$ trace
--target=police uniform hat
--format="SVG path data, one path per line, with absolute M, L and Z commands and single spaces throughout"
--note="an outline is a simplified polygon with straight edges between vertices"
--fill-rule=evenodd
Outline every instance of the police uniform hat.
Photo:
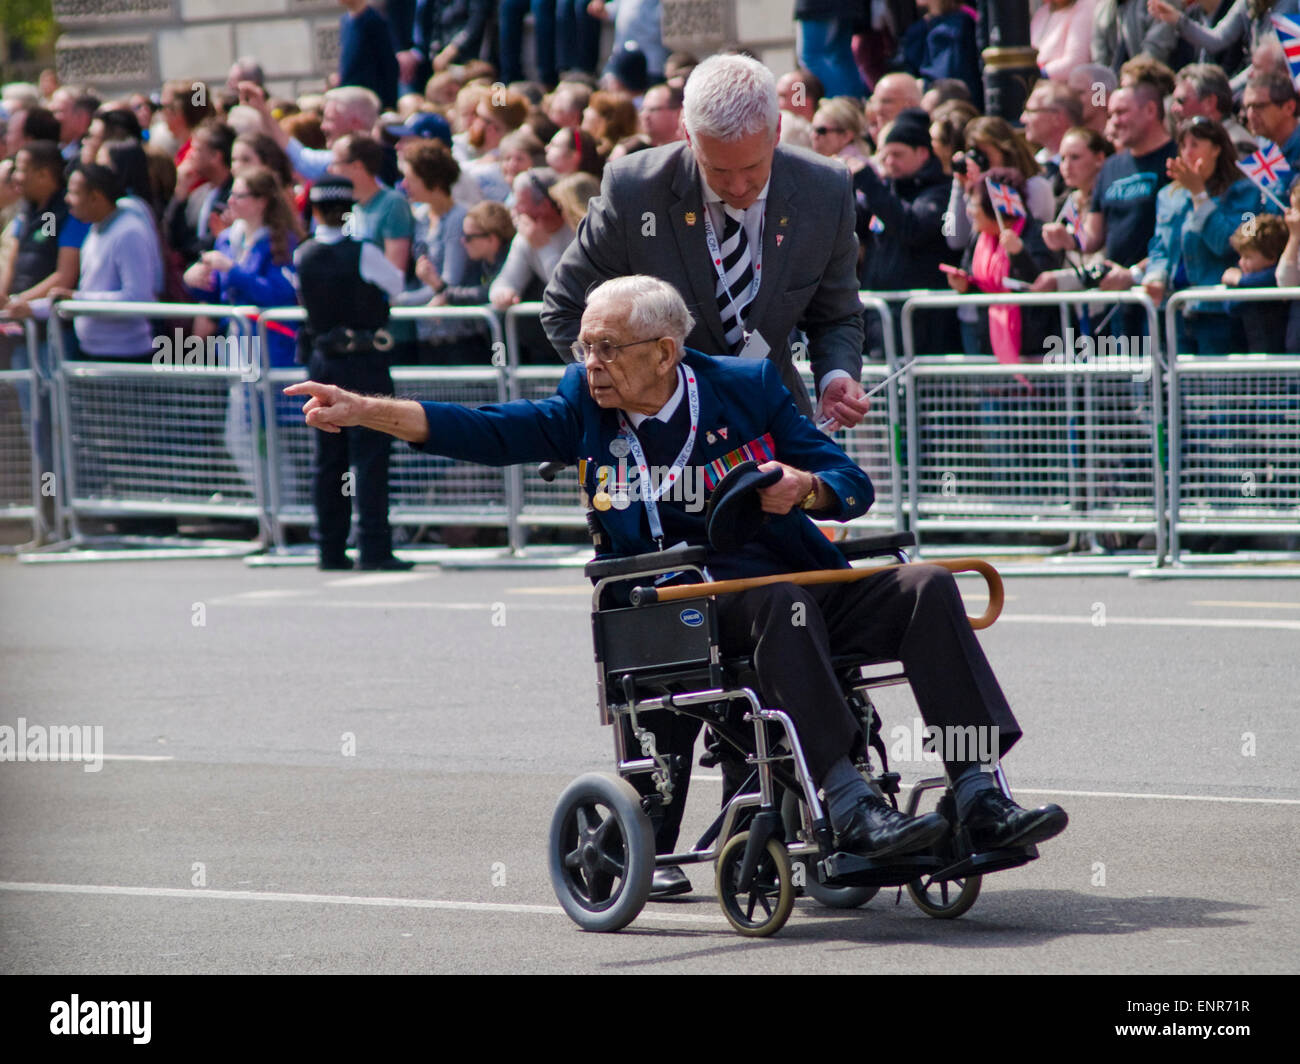
M 322 178 L 312 185 L 309 194 L 309 201 L 313 204 L 337 203 L 352 204 L 354 200 L 353 186 L 351 181 L 344 177 L 331 175 Z

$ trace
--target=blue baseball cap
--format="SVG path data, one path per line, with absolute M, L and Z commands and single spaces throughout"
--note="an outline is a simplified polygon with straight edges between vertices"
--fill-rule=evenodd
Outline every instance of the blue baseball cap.
M 424 139 L 438 139 L 444 142 L 449 148 L 452 144 L 451 127 L 445 118 L 435 113 L 418 113 L 407 120 L 405 124 L 384 126 L 384 131 L 390 136 L 397 139 L 408 137 L 416 137 Z

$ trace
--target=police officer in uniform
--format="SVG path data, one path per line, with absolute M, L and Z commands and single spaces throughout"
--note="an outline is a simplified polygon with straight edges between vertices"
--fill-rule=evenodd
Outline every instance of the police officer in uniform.
M 387 352 L 393 344 L 386 330 L 390 300 L 403 290 L 404 278 L 376 246 L 359 241 L 344 230 L 354 199 L 350 180 L 329 175 L 312 186 L 310 197 L 316 228 L 314 237 L 298 247 L 294 257 L 300 301 L 307 313 L 306 325 L 299 335 L 299 361 L 308 365 L 310 377 L 370 395 L 393 395 Z M 388 512 L 389 436 L 370 429 L 349 426 L 341 431 L 316 433 L 316 464 L 313 489 L 320 545 L 319 567 L 324 570 L 342 570 L 354 568 L 345 551 L 352 513 L 352 495 L 356 493 L 360 506 L 360 570 L 402 570 L 414 565 L 393 557 Z M 350 466 L 356 469 L 355 488 L 348 474 Z

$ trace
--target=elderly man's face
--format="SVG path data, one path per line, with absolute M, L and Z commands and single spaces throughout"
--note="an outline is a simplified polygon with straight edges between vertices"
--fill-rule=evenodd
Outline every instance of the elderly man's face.
M 890 74 L 881 79 L 872 95 L 871 99 L 875 104 L 882 124 L 893 120 L 899 112 L 907 108 L 920 106 L 920 92 L 910 75 L 896 75 Z
M 655 413 L 672 394 L 668 385 L 676 371 L 677 360 L 676 347 L 671 339 L 636 335 L 627 323 L 628 309 L 610 298 L 598 298 L 590 303 L 583 315 L 578 339 L 588 344 L 597 344 L 602 341 L 619 348 L 610 362 L 604 362 L 593 353 L 587 354 L 585 363 L 589 393 L 601 408 Z
M 689 137 L 692 150 L 702 173 L 709 186 L 727 205 L 737 209 L 745 209 L 755 203 L 770 177 L 775 148 L 779 138 L 779 123 L 775 135 L 763 130 L 735 141 L 725 141 L 702 134 L 696 134 Z

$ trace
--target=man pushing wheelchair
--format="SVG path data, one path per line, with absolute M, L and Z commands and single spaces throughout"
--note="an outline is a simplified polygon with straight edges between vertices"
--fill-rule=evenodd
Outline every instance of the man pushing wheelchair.
M 496 466 L 537 461 L 576 465 L 608 556 L 644 555 L 684 545 L 707 548 L 706 578 L 720 580 L 848 568 L 848 562 L 811 519 L 847 520 L 865 513 L 875 496 L 868 476 L 800 412 L 770 361 L 706 356 L 683 347 L 693 320 L 677 290 L 657 278 L 636 276 L 608 280 L 590 293 L 571 365 L 551 398 L 471 407 L 359 395 L 311 381 L 287 387 L 286 394 L 306 396 L 306 424 L 331 433 L 357 425 L 389 433 L 431 454 Z M 953 575 L 946 567 L 916 564 L 884 567 L 851 582 L 799 585 L 780 581 L 717 597 L 718 637 L 723 657 L 749 656 L 765 705 L 780 707 L 794 723 L 811 780 L 823 799 L 836 850 L 877 860 L 928 851 L 953 829 L 939 812 L 909 817 L 886 802 L 857 770 L 866 742 L 861 718 L 847 703 L 832 657 L 901 662 L 926 725 L 943 733 L 972 728 L 997 736 L 994 758 L 1002 757 L 1022 734 L 967 619 Z M 973 744 L 970 750 L 944 753 L 956 821 L 976 853 L 1030 846 L 1061 833 L 1069 819 L 1058 805 L 1025 810 L 1005 794 L 991 765 L 978 762 Z M 646 726 L 676 758 L 671 801 L 657 811 L 655 850 L 670 855 L 676 843 L 699 719 L 648 713 Z M 690 887 L 679 868 L 658 869 L 654 883 L 663 894 Z M 739 487 L 705 508 L 696 489 L 701 479 L 707 489 Z

